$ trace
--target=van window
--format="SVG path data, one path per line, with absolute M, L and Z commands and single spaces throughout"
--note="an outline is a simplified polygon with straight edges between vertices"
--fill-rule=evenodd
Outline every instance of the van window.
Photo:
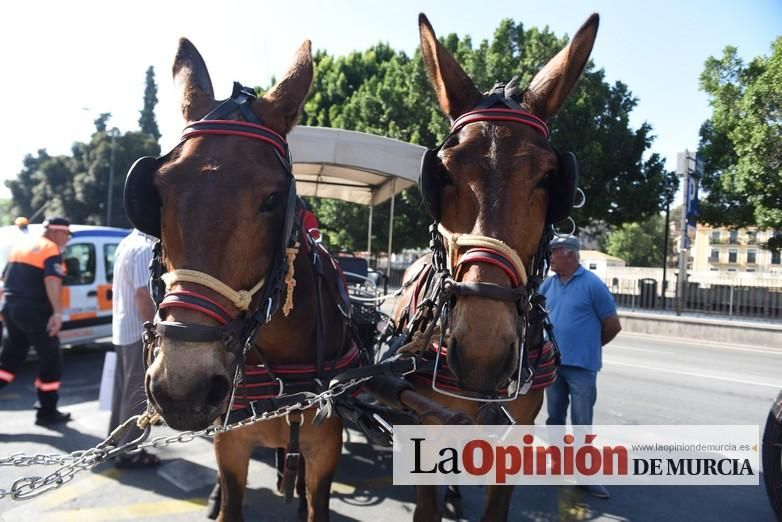
M 95 254 L 95 246 L 91 243 L 70 243 L 65 249 L 63 253 L 63 259 L 65 263 L 67 272 L 63 282 L 66 286 L 92 284 L 95 280 L 95 269 L 96 265 Z
M 109 243 L 103 245 L 104 255 L 105 270 L 106 278 L 108 283 L 113 283 L 113 271 L 117 247 L 118 247 L 118 244 Z

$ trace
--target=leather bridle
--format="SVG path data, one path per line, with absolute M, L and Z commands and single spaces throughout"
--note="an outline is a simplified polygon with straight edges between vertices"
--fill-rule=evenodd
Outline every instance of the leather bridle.
M 284 306 L 283 299 L 290 300 L 292 294 L 293 260 L 298 250 L 296 216 L 296 186 L 292 171 L 292 161 L 286 140 L 273 130 L 262 124 L 248 106 L 255 98 L 255 92 L 235 82 L 232 96 L 200 120 L 190 124 L 184 129 L 181 141 L 173 150 L 180 148 L 185 141 L 196 136 L 238 136 L 259 141 L 272 149 L 287 175 L 289 181 L 282 240 L 273 257 L 270 268 L 261 280 L 249 290 L 235 290 L 210 274 L 194 270 L 181 269 L 164 272 L 161 241 L 156 242 L 151 267 L 150 290 L 158 310 L 154 322 L 145 324 L 144 342 L 147 353 L 145 360 L 149 363 L 152 359 L 152 349 L 158 338 L 165 337 L 187 342 L 224 342 L 227 351 L 235 355 L 236 364 L 241 364 L 246 353 L 255 347 L 254 339 L 259 328 L 271 320 L 271 316 L 283 306 L 287 312 L 292 305 Z M 164 320 L 161 311 L 178 308 L 199 312 L 217 322 L 217 327 Z M 232 313 L 217 301 L 193 289 L 170 291 L 177 283 L 193 283 L 208 288 L 232 303 L 238 312 Z M 246 121 L 225 119 L 238 111 Z
M 525 394 L 532 384 L 534 369 L 527 367 L 526 335 L 532 315 L 542 323 L 553 340 L 553 332 L 544 306 L 545 298 L 536 292 L 548 268 L 548 244 L 553 235 L 553 230 L 547 226 L 540 240 L 536 254 L 527 268 L 513 248 L 495 237 L 451 232 L 436 218 L 431 228 L 432 271 L 430 276 L 440 281 L 427 284 L 426 294 L 419 300 L 423 303 L 438 303 L 439 309 L 429 317 L 440 322 L 440 338 L 432 371 L 432 387 L 437 392 L 455 397 L 486 402 L 501 402 L 515 400 L 519 394 Z M 459 393 L 438 387 L 438 373 L 442 371 L 442 355 L 450 312 L 458 297 L 470 296 L 513 303 L 518 313 L 517 332 L 520 353 L 514 379 L 508 387 L 508 396 L 502 397 L 463 390 Z M 549 139 L 549 128 L 542 119 L 522 109 L 518 103 L 505 95 L 504 86 L 499 85 L 491 95 L 485 96 L 479 106 L 456 119 L 444 144 L 467 124 L 478 122 L 511 122 L 529 126 L 545 138 Z M 489 265 L 500 269 L 509 278 L 510 286 L 479 282 L 463 282 L 459 280 L 464 266 L 469 263 Z M 535 314 L 530 313 L 534 307 Z

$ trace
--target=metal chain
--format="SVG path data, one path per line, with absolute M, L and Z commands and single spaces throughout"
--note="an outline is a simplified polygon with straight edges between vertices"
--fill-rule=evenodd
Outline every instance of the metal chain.
M 209 437 L 264 421 L 285 417 L 292 413 L 306 410 L 317 405 L 325 404 L 355 387 L 373 378 L 373 376 L 365 376 L 335 384 L 320 394 L 312 393 L 302 401 L 273 410 L 253 415 L 243 420 L 224 426 L 210 426 L 202 430 L 181 432 L 171 436 L 162 436 L 146 441 L 151 427 L 146 426 L 143 434 L 139 438 L 118 447 L 118 442 L 131 427 L 136 424 L 141 415 L 132 417 L 112 432 L 109 437 L 95 447 L 87 450 L 79 450 L 66 455 L 43 454 L 29 455 L 17 453 L 5 458 L 0 458 L 0 466 L 60 465 L 61 467 L 45 477 L 34 476 L 21 478 L 15 481 L 9 490 L 0 488 L 0 500 L 9 497 L 15 500 L 25 500 L 58 488 L 67 483 L 79 472 L 91 469 L 106 460 L 123 453 L 139 451 L 144 448 L 163 448 L 175 443 L 187 443 L 199 437 Z

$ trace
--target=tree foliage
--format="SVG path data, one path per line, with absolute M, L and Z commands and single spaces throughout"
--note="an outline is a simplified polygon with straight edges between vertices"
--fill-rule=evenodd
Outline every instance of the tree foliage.
M 146 72 L 143 107 L 140 112 L 139 123 L 139 127 L 142 133 L 146 134 L 151 137 L 157 142 L 161 135 L 157 124 L 154 110 L 158 101 L 157 96 L 157 86 L 155 82 L 155 75 L 153 66 L 149 66 Z
M 706 62 L 701 78 L 701 87 L 709 96 L 713 115 L 701 126 L 699 151 L 704 161 L 704 175 L 702 184 L 707 193 L 700 206 L 701 219 L 712 224 L 736 226 L 756 225 L 767 228 L 782 228 L 782 36 L 773 42 L 771 56 L 757 57 L 747 64 L 740 58 L 735 47 L 726 47 L 721 58 L 710 57 Z
M 23 167 L 15 179 L 5 181 L 13 197 L 8 213 L 13 216 L 30 216 L 45 205 L 45 216 L 64 215 L 74 223 L 101 225 L 107 225 L 108 198 L 110 193 L 112 211 L 108 225 L 124 227 L 130 226 L 125 215 L 123 203 L 124 176 L 135 160 L 142 156 L 157 156 L 160 150 L 157 140 L 159 136 L 153 110 L 156 99 L 156 88 L 154 84 L 154 73 L 150 67 L 147 72 L 147 88 L 144 95 L 144 108 L 140 122 L 143 130 L 123 133 L 107 127 L 111 113 L 103 113 L 95 121 L 95 131 L 87 143 L 77 142 L 72 145 L 71 154 L 52 156 L 43 148 L 23 159 Z M 112 168 L 112 148 L 113 150 L 113 179 L 111 175 Z M 109 178 L 113 181 L 109 190 Z M 146 111 L 149 118 L 143 118 Z
M 30 216 L 45 204 L 45 215 L 63 215 L 75 223 L 101 225 L 106 225 L 106 218 L 111 162 L 111 150 L 114 146 L 114 173 L 111 193 L 112 199 L 111 226 L 130 227 L 125 215 L 122 198 L 125 175 L 132 164 L 139 156 L 158 155 L 160 150 L 155 140 L 142 132 L 128 132 L 113 139 L 105 130 L 95 131 L 89 143 L 75 143 L 72 147 L 72 155 L 50 156 L 44 149 L 25 157 L 22 170 L 15 179 L 5 182 L 11 191 L 13 202 L 10 211 L 15 216 Z
M 609 233 L 606 239 L 606 252 L 610 255 L 624 259 L 628 266 L 645 267 L 657 267 L 662 266 L 664 258 L 663 248 L 665 223 L 661 216 L 656 215 L 642 222 L 626 223 Z
M 653 142 L 652 129 L 647 123 L 634 130 L 629 126 L 629 116 L 637 102 L 626 85 L 620 82 L 610 85 L 605 80 L 603 71 L 590 64 L 560 113 L 551 123 L 553 142 L 560 150 L 573 150 L 580 159 L 582 171 L 581 185 L 588 197 L 587 205 L 573 214 L 576 221 L 584 224 L 599 221 L 612 225 L 639 220 L 656 214 L 673 197 L 678 181 L 673 173 L 665 171 L 663 159 L 656 153 L 647 154 Z M 336 58 L 320 50 L 315 54 L 316 76 L 311 94 L 303 109 L 301 124 L 349 129 L 381 135 L 430 147 L 436 146 L 448 133 L 448 120 L 439 111 L 431 88 L 427 82 L 420 50 L 411 57 L 384 44 Z M 507 18 L 501 22 L 491 39 L 474 45 L 469 36 L 448 35 L 441 39 L 481 89 L 487 90 L 498 81 L 507 81 L 518 74 L 520 85 L 525 85 L 542 66 L 567 43 L 567 39 L 558 37 L 548 29 L 526 28 Z M 312 203 L 326 229 L 332 231 L 330 241 L 346 248 L 366 244 L 366 218 L 369 211 L 342 202 L 322 201 Z M 400 248 L 426 245 L 428 240 L 427 221 L 417 187 L 406 190 L 401 203 L 397 201 L 394 245 Z M 373 244 L 376 250 L 385 250 L 388 210 L 386 205 L 374 211 Z M 410 225 L 409 234 L 399 222 L 403 220 Z
M 10 225 L 13 221 L 11 217 L 11 209 L 12 201 L 9 199 L 0 200 L 0 226 Z

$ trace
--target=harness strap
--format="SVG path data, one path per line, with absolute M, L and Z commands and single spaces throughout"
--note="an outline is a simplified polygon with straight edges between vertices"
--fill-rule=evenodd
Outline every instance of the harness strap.
M 232 94 L 230 98 L 224 101 L 217 107 L 201 119 L 204 120 L 220 120 L 225 118 L 238 109 L 249 123 L 261 124 L 260 120 L 255 116 L 250 107 L 251 103 L 257 99 L 257 97 L 254 89 L 249 87 L 245 87 L 238 82 L 233 82 Z
M 456 297 L 467 296 L 474 296 L 488 298 L 501 301 L 514 302 L 520 302 L 528 295 L 525 287 L 508 288 L 503 286 L 491 283 L 459 282 L 454 282 L 448 281 L 445 288 L 446 292 Z
M 527 284 L 527 274 L 523 263 L 514 249 L 502 241 L 492 237 L 469 234 L 454 233 L 445 228 L 442 223 L 438 223 L 438 230 L 448 243 L 448 256 L 451 263 L 458 258 L 458 248 L 468 246 L 486 248 L 490 249 L 502 255 L 510 262 L 518 276 L 518 280 L 523 284 Z
M 299 436 L 301 421 L 300 413 L 297 420 L 287 418 L 290 426 L 289 441 L 286 452 L 281 476 L 278 483 L 282 490 L 286 504 L 292 501 L 297 476 L 299 471 L 301 455 L 299 448 Z
M 323 294 L 322 281 L 324 276 L 322 262 L 320 256 L 317 256 L 313 265 L 316 281 L 315 285 L 316 293 L 316 301 L 318 309 L 316 316 L 315 342 L 316 354 L 316 365 L 318 378 L 322 378 L 323 374 L 323 367 L 325 355 L 325 327 L 323 313 L 324 306 L 323 299 Z
M 243 323 L 239 320 L 235 320 L 223 326 L 217 327 L 157 320 L 154 326 L 160 336 L 188 342 L 204 342 L 225 341 L 226 337 L 232 333 L 237 332 L 241 329 Z

